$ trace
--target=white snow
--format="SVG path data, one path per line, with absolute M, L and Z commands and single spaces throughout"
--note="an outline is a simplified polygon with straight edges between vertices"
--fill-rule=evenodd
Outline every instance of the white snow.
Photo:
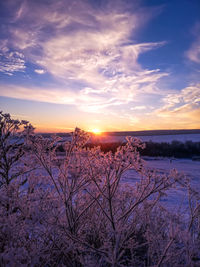
M 200 191 L 200 162 L 196 161 L 192 161 L 191 159 L 182 159 L 160 158 L 156 158 L 146 157 L 145 164 L 147 167 L 156 169 L 160 173 L 169 173 L 171 169 L 175 169 L 184 176 L 185 176 L 191 180 L 191 184 L 195 190 Z M 180 207 L 182 211 L 187 207 L 188 200 L 187 197 L 187 189 L 179 187 L 170 190 L 167 196 L 161 198 L 161 202 L 165 204 L 166 207 L 171 208 Z M 130 170 L 122 177 L 122 182 L 132 185 L 139 180 L 139 175 L 134 170 Z
M 200 142 L 200 134 L 179 134 L 175 135 L 166 135 L 148 136 L 135 136 L 137 137 L 143 141 L 145 142 L 147 141 L 158 142 L 156 143 L 166 142 L 170 143 L 175 140 L 183 142 L 190 141 L 196 142 Z M 126 136 L 120 136 L 98 135 L 100 136 L 95 136 L 91 137 L 91 142 L 104 143 L 121 142 L 125 142 L 126 140 Z

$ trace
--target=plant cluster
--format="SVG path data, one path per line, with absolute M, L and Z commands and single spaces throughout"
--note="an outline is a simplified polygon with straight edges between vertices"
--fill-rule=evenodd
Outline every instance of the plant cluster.
M 34 134 L 33 128 L 28 122 L 12 120 L 10 115 L 1 113 L 0 118 L 0 212 L 0 266 L 81 266 L 118 267 L 127 266 L 199 266 L 200 232 L 200 214 L 199 193 L 194 191 L 186 180 L 174 170 L 169 174 L 160 174 L 153 170 L 147 169 L 137 150 L 144 147 L 143 143 L 137 138 L 128 137 L 126 145 L 118 147 L 115 153 L 109 152 L 105 153 L 101 151 L 100 147 L 88 148 L 85 145 L 89 137 L 84 131 L 76 128 L 72 136 L 72 140 L 65 143 L 65 155 L 61 158 L 57 155 L 58 137 L 46 138 Z M 189 206 L 188 217 L 183 220 L 182 216 L 176 212 L 171 212 L 159 202 L 160 198 L 175 186 L 185 187 L 188 191 L 189 199 Z M 137 171 L 140 175 L 140 179 L 137 183 L 129 184 L 121 183 L 121 178 L 133 170 Z

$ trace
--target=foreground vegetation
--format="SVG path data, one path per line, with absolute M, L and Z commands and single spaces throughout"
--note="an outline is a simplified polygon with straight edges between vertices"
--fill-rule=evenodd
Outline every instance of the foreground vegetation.
M 97 266 L 101 267 L 128 266 L 200 266 L 200 206 L 199 202 L 200 194 L 191 187 L 189 181 L 174 170 L 169 174 L 160 174 L 145 168 L 138 150 L 144 148 L 144 144 L 138 138 L 127 137 L 127 143 L 122 146 L 118 146 L 115 152 L 104 152 L 98 147 L 90 148 L 85 146 L 88 139 L 88 135 L 76 127 L 72 137 L 72 141 L 65 144 L 65 159 L 59 159 L 56 154 L 59 138 L 55 136 L 50 139 L 46 139 L 41 136 L 35 135 L 33 127 L 26 121 L 13 120 L 10 115 L 1 113 L 0 119 L 0 266 Z M 160 204 L 159 199 L 175 187 L 183 187 L 187 189 L 189 206 L 188 216 L 181 215 L 178 211 L 171 212 Z M 125 185 L 120 182 L 121 177 L 131 169 L 136 170 L 140 175 L 140 181 L 132 185 Z

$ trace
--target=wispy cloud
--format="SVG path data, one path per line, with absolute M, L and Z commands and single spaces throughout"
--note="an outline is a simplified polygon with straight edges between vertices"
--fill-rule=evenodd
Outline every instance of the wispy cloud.
M 190 48 L 186 53 L 187 58 L 196 63 L 200 63 L 200 22 L 196 24 L 193 30 L 193 34 L 195 39 Z
M 82 110 L 90 112 L 96 112 L 109 106 L 114 106 L 128 103 L 132 101 L 139 95 L 143 93 L 153 93 L 157 92 L 156 84 L 160 79 L 168 74 L 156 69 L 149 70 L 142 67 L 138 61 L 140 55 L 150 50 L 158 48 L 166 44 L 165 42 L 143 43 L 137 43 L 132 41 L 136 35 L 138 30 L 156 11 L 152 9 L 147 10 L 137 7 L 136 11 L 132 8 L 131 12 L 123 1 L 118 1 L 112 6 L 109 1 L 98 10 L 87 1 L 62 1 L 50 1 L 48 6 L 43 3 L 45 2 L 23 1 L 21 5 L 16 7 L 13 17 L 16 23 L 8 25 L 8 31 L 10 35 L 9 42 L 9 46 L 19 51 L 25 55 L 27 60 L 38 66 L 34 71 L 39 74 L 43 74 L 44 70 L 51 75 L 62 84 L 62 89 L 37 89 L 25 89 L 15 88 L 9 89 L 7 95 L 14 97 L 23 98 L 24 90 L 30 91 L 25 97 L 38 101 L 45 101 L 61 103 L 72 103 L 78 106 Z M 21 65 L 15 70 L 22 70 L 24 65 Z
M 19 71 L 23 72 L 25 69 L 25 63 L 24 56 L 21 52 L 15 51 L 10 50 L 6 45 L 6 41 L 2 42 L 0 42 L 0 72 L 4 73 L 8 75 L 13 75 L 14 72 L 18 72 Z
M 178 125 L 194 125 L 194 127 L 200 127 L 200 120 L 199 122 L 200 114 L 200 84 L 194 84 L 192 85 L 187 87 L 178 92 L 172 94 L 168 94 L 163 100 L 164 104 L 162 108 L 155 111 L 155 113 L 158 117 L 162 117 L 165 118 L 166 122 L 167 122 L 168 117 L 171 121 L 172 120 L 172 118 L 174 123 L 178 122 Z
M 34 71 L 38 74 L 44 74 L 46 71 L 42 69 L 35 69 Z
M 80 110 L 86 112 L 90 112 L 97 113 L 102 112 L 102 110 L 108 107 L 112 106 L 116 106 L 124 104 L 125 100 L 122 100 L 114 98 L 107 98 L 107 94 L 103 95 L 99 94 L 84 94 L 82 91 L 64 90 L 57 88 L 52 88 L 30 87 L 32 86 L 27 87 L 15 85 L 0 85 L 0 92 L 1 96 L 27 100 L 46 102 L 50 103 L 59 104 L 72 105 L 76 106 Z
M 195 84 L 182 89 L 181 91 L 169 94 L 163 99 L 163 101 L 165 104 L 165 105 L 162 110 L 173 110 L 171 111 L 181 110 L 179 109 L 185 106 L 185 105 L 192 104 L 197 105 L 195 104 L 200 104 L 200 84 Z
M 146 106 L 134 106 L 136 107 L 132 107 L 131 110 L 145 110 L 146 108 Z
M 78 97 L 76 93 L 71 92 L 63 91 L 57 88 L 54 88 L 51 90 L 48 88 L 33 87 L 29 86 L 30 87 L 26 87 L 15 85 L 0 85 L 0 90 L 1 96 L 8 97 L 19 99 L 29 100 L 45 102 L 59 104 L 75 104 L 76 100 L 78 100 Z
M 192 45 L 191 47 L 186 54 L 188 58 L 192 61 L 196 63 L 200 63 L 200 38 L 198 38 Z

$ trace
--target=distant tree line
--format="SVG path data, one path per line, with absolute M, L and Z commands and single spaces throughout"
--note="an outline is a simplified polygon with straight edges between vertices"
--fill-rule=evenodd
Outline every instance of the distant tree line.
M 144 143 L 146 145 L 144 149 L 140 149 L 140 153 L 142 156 L 163 157 L 187 158 L 200 157 L 200 142 L 196 142 L 190 141 L 183 142 L 177 141 L 176 140 L 171 143 L 166 142 L 158 143 L 150 141 Z M 115 142 L 111 142 L 113 143 L 89 143 L 85 145 L 89 148 L 91 148 L 96 146 L 100 146 L 101 150 L 106 153 L 107 152 L 111 151 L 115 153 L 118 147 L 122 145 L 125 145 L 125 143 Z M 60 152 L 64 151 L 64 147 L 61 145 L 57 148 Z
M 187 141 L 185 142 L 176 141 L 172 141 L 172 143 L 163 142 L 161 143 L 156 143 L 149 141 L 150 142 L 146 142 L 146 146 L 145 149 L 140 151 L 141 155 L 146 156 L 157 156 L 166 157 L 185 158 L 190 158 L 198 156 L 200 156 L 200 142 Z
M 144 136 L 152 136 L 169 135 L 173 135 L 190 134 L 200 134 L 200 129 L 181 129 L 177 130 L 154 130 L 136 131 L 129 131 L 111 132 L 107 132 L 103 133 L 106 134 L 108 136 L 137 136 L 135 137 Z

